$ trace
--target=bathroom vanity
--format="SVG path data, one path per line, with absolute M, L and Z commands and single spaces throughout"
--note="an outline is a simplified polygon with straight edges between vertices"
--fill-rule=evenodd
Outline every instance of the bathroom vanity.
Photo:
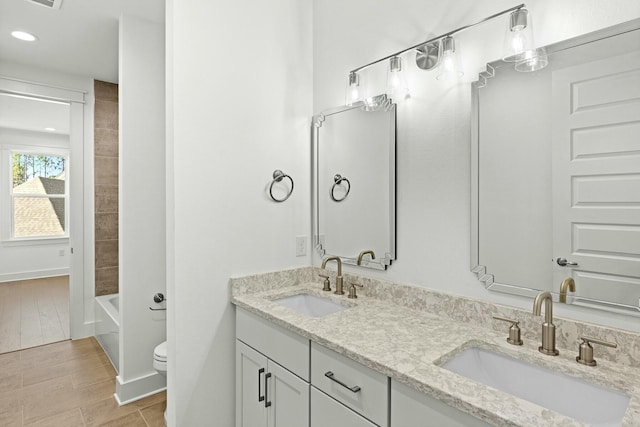
M 363 285 L 356 300 L 323 291 L 318 269 L 309 267 L 231 280 L 233 303 L 237 306 L 236 377 L 236 426 L 287 425 L 319 427 L 329 425 L 411 427 L 417 425 L 458 426 L 578 426 L 601 421 L 577 420 L 561 413 L 563 407 L 551 409 L 481 383 L 444 368 L 445 364 L 469 348 L 479 348 L 596 386 L 627 397 L 626 406 L 612 425 L 631 426 L 640 425 L 639 363 L 640 335 L 556 318 L 560 356 L 552 357 L 539 353 L 541 319 L 527 311 L 461 298 L 411 286 L 346 275 L 345 283 L 357 282 Z M 618 343 L 619 349 L 600 348 L 596 350 L 597 368 L 577 364 L 578 342 L 576 334 L 612 338 Z M 286 297 L 305 294 L 320 298 L 343 308 L 317 317 L 301 308 L 292 308 L 281 303 Z M 507 343 L 508 325 L 491 319 L 493 315 L 518 319 L 521 323 L 524 345 L 516 346 Z

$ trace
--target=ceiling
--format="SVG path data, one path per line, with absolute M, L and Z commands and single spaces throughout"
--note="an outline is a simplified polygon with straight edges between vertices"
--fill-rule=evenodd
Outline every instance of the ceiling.
M 165 0 L 63 0 L 60 10 L 53 9 L 36 4 L 28 0 L 0 0 L 0 60 L 44 68 L 93 78 L 114 83 L 118 83 L 118 20 L 121 14 L 137 16 L 159 23 L 164 23 Z M 37 42 L 24 42 L 14 38 L 9 34 L 16 29 L 29 32 L 39 37 Z

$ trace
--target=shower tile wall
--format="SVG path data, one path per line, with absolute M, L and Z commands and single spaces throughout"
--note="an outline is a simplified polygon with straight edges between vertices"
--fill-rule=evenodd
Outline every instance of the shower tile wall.
M 118 293 L 118 85 L 100 81 L 94 81 L 95 99 L 94 122 L 94 168 L 95 202 L 95 292 L 96 296 Z

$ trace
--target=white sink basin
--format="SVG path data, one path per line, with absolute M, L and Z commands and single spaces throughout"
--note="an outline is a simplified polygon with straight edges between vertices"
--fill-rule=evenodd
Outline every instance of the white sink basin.
M 280 305 L 291 309 L 305 315 L 312 317 L 321 317 L 347 309 L 348 307 L 339 304 L 325 298 L 323 298 L 310 294 L 299 294 L 291 296 L 285 297 L 273 300 L 272 301 Z
M 480 348 L 473 347 L 463 351 L 450 360 L 441 365 L 441 367 L 502 391 L 526 400 L 593 426 L 621 426 L 630 397 L 621 392 L 617 391 L 516 359 Z

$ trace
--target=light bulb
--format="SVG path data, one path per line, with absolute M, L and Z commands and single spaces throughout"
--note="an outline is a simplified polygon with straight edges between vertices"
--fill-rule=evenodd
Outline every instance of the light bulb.
M 346 89 L 345 94 L 345 103 L 347 106 L 351 106 L 356 103 L 363 100 L 364 91 L 360 84 L 360 76 L 355 72 L 350 72 L 348 76 Z
M 460 65 L 458 56 L 455 51 L 455 44 L 454 40 L 450 35 L 441 40 L 442 55 L 440 60 L 439 73 L 436 78 L 437 80 L 452 81 L 457 80 L 463 76 Z
M 526 52 L 534 50 L 534 44 L 532 26 L 532 21 L 527 9 L 521 8 L 511 13 L 509 19 L 505 35 L 502 59 L 507 62 L 517 62 L 526 59 Z
M 403 63 L 401 57 L 392 57 L 390 61 L 387 78 L 387 93 L 392 100 L 397 103 L 409 97 L 409 91 L 404 70 L 403 69 Z

